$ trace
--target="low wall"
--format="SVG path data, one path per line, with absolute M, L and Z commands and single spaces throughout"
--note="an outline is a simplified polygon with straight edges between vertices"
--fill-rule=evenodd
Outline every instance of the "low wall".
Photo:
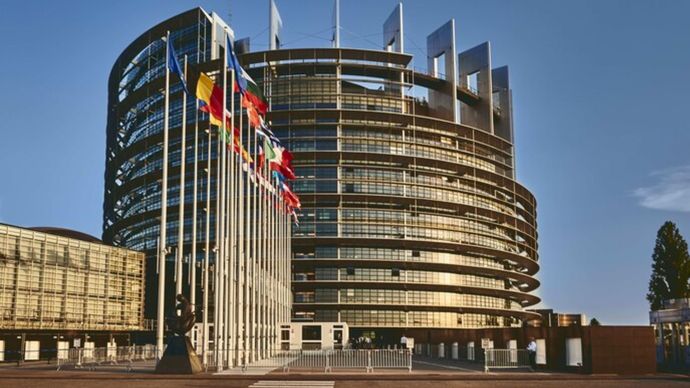
M 436 353 L 439 343 L 445 343 L 445 358 L 451 358 L 452 343 L 457 342 L 460 347 L 466 347 L 469 342 L 474 342 L 476 349 L 480 349 L 483 338 L 492 340 L 496 349 L 507 348 L 508 340 L 516 340 L 518 349 L 525 349 L 530 337 L 544 340 L 546 351 L 546 364 L 537 367 L 552 370 L 585 373 L 647 374 L 656 372 L 654 328 L 646 326 L 572 326 L 570 327 L 528 327 L 514 328 L 438 330 L 414 329 L 404 330 L 405 335 L 414 338 L 415 344 L 433 344 Z M 582 365 L 568 365 L 566 343 L 570 339 L 580 339 Z

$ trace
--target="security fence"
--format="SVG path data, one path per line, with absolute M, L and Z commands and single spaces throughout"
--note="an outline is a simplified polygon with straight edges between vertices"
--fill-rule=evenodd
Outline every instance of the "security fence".
M 486 373 L 491 369 L 522 368 L 530 368 L 531 366 L 529 358 L 529 352 L 525 349 L 484 349 L 484 369 Z
M 483 371 L 488 372 L 492 369 L 508 369 L 531 368 L 528 351 L 525 349 L 504 349 L 484 348 L 477 346 L 474 342 L 470 342 L 463 346 L 456 342 L 448 346 L 444 343 L 436 344 L 425 344 L 421 343 L 415 344 L 415 354 L 433 358 L 444 359 L 451 363 L 454 361 L 463 362 L 477 365 L 477 367 L 483 365 Z
M 357 349 L 323 350 L 255 350 L 231 349 L 229 350 L 217 350 L 222 353 L 223 367 L 219 368 L 215 349 L 198 355 L 206 372 L 228 369 L 228 365 L 234 365 L 241 373 L 254 369 L 278 370 L 287 373 L 291 371 L 309 370 L 327 373 L 337 370 L 350 370 L 371 373 L 378 369 L 405 369 L 411 373 L 412 367 L 412 351 L 405 349 Z M 18 359 L 23 360 L 35 359 L 31 353 L 35 351 L 36 361 L 40 353 L 52 352 L 56 357 L 49 360 L 50 364 L 54 359 L 57 370 L 71 368 L 92 370 L 105 366 L 120 366 L 131 372 L 135 368 L 152 369 L 159 357 L 155 345 L 133 345 L 120 347 L 113 346 L 94 348 L 48 349 L 20 352 Z
M 321 370 L 325 373 L 343 369 L 360 370 L 370 373 L 377 369 L 406 369 L 411 372 L 412 366 L 412 353 L 408 350 L 370 349 L 318 350 L 275 350 L 271 351 L 251 350 L 238 350 L 232 349 L 225 355 L 226 359 L 234 359 L 243 372 L 252 369 L 266 369 L 281 370 L 286 373 L 292 370 Z M 206 353 L 205 366 L 207 370 L 218 369 L 214 350 Z
M 128 371 L 132 370 L 135 362 L 157 360 L 156 346 L 152 345 L 131 345 L 133 346 L 115 347 L 87 348 L 74 348 L 66 350 L 59 350 L 57 357 L 57 371 L 66 367 L 83 368 L 93 370 L 98 366 L 105 365 L 123 365 Z

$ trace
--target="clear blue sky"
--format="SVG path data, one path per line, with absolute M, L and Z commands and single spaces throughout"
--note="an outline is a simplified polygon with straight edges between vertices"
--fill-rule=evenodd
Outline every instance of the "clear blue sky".
M 495 0 L 486 1 L 426 0 L 405 2 L 406 51 L 421 56 L 427 34 L 452 17 L 456 18 L 458 50 L 463 50 L 488 40 L 492 42 L 494 66 L 508 64 L 513 88 L 518 177 L 537 197 L 542 286 L 538 291 L 546 306 L 567 312 L 583 312 L 607 324 L 647 324 L 647 307 L 645 297 L 656 230 L 668 218 L 690 239 L 690 152 L 690 125 L 688 121 L 690 81 L 690 35 L 687 28 L 689 1 L 607 1 Z M 0 6 L 0 141 L 0 222 L 28 226 L 47 225 L 68 227 L 101 236 L 107 77 L 115 58 L 134 38 L 153 25 L 198 4 L 227 18 L 238 37 L 251 36 L 253 50 L 266 49 L 267 1 L 187 1 L 175 0 L 135 1 L 1 1 Z M 333 1 L 277 0 L 285 27 L 283 38 L 288 47 L 327 46 Z M 342 46 L 379 48 L 381 39 L 381 25 L 397 1 L 342 0 Z

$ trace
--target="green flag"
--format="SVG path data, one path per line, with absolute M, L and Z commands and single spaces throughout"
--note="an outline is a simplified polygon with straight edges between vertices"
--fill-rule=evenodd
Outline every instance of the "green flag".
M 271 161 L 275 159 L 276 157 L 275 151 L 273 149 L 268 139 L 264 138 L 264 147 L 265 158 L 267 161 Z

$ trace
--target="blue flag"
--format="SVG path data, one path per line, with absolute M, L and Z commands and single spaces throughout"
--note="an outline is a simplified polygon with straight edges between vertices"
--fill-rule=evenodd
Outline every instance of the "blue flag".
M 280 172 L 273 170 L 272 173 L 273 177 L 277 179 L 281 185 L 285 183 L 285 177 Z
M 226 36 L 227 64 L 228 68 L 234 70 L 236 83 L 240 92 L 240 93 L 244 95 L 247 88 L 247 81 L 244 76 L 244 71 L 239 62 L 234 52 L 234 48 L 228 34 Z
M 167 43 L 168 67 L 171 72 L 176 73 L 179 77 L 183 85 L 185 92 L 190 95 L 186 82 L 183 71 L 177 58 L 174 48 L 172 44 L 172 40 L 168 36 Z

